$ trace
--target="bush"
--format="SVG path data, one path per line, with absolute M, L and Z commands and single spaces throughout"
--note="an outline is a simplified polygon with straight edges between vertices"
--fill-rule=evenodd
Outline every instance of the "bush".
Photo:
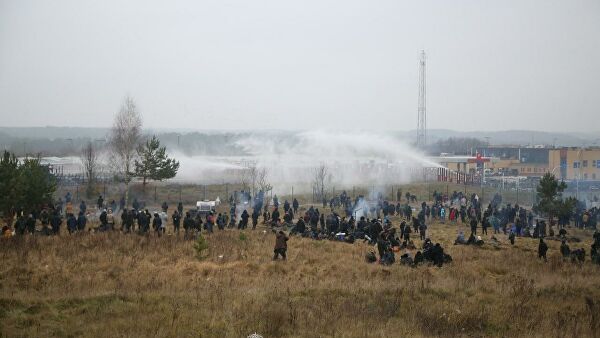
M 209 247 L 207 242 L 205 238 L 200 234 L 199 234 L 195 244 L 194 243 L 194 247 L 198 259 L 202 259 L 206 258 L 204 253 L 208 250 Z

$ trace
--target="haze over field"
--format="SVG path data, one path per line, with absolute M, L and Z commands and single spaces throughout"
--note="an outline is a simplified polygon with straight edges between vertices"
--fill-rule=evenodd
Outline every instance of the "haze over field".
M 416 126 L 418 53 L 423 48 L 427 53 L 428 127 L 462 130 L 488 130 L 527 129 L 553 131 L 597 132 L 600 97 L 597 93 L 600 70 L 600 4 L 597 0 L 470 2 L 431 1 L 404 3 L 396 1 L 365 2 L 361 1 L 181 1 L 0 1 L 0 115 L 3 126 L 68 126 L 109 127 L 124 95 L 135 97 L 148 128 L 241 129 L 309 129 L 335 126 L 342 129 L 410 130 Z

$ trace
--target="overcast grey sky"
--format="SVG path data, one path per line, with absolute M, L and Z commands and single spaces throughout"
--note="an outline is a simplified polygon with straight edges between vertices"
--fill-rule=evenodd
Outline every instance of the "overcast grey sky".
M 134 96 L 142 112 L 146 128 L 276 128 L 303 129 L 315 127 L 366 129 L 415 129 L 417 116 L 418 55 L 421 48 L 427 51 L 428 127 L 464 130 L 532 129 L 550 131 L 600 131 L 600 0 L 404 1 L 307 0 L 299 1 L 221 1 L 113 1 L 56 1 L 0 0 L 0 115 L 3 126 L 109 126 L 125 94 Z

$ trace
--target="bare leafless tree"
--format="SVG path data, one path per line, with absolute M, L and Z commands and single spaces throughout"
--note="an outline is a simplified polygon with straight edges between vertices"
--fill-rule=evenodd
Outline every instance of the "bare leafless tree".
M 256 179 L 257 187 L 265 193 L 269 191 L 273 188 L 269 181 L 268 176 L 268 169 L 264 167 L 261 168 L 257 170 L 257 175 Z
M 251 190 L 252 196 L 256 195 L 258 190 L 262 190 L 263 192 L 267 192 L 273 188 L 268 180 L 268 169 L 264 167 L 260 167 L 255 163 L 248 163 L 242 171 L 240 179 L 241 183 L 245 187 L 247 184 Z
M 91 197 L 94 192 L 94 185 L 99 172 L 101 168 L 98 151 L 91 141 L 88 141 L 82 148 L 80 155 L 80 159 L 83 169 L 87 186 L 86 190 L 87 198 Z
M 237 171 L 237 177 L 238 183 L 242 188 L 242 190 L 245 190 L 249 185 L 251 180 L 250 176 L 250 172 L 249 167 L 245 166 L 243 167 Z
M 141 139 L 142 133 L 142 119 L 134 101 L 130 96 L 126 96 L 119 111 L 115 117 L 110 135 L 109 143 L 111 155 L 111 166 L 117 178 L 126 184 L 125 198 L 128 204 L 129 184 L 132 178 L 133 165 L 136 154 L 136 150 Z
M 327 166 L 323 162 L 319 166 L 313 169 L 313 188 L 315 193 L 318 200 L 322 200 L 326 198 L 326 192 L 329 184 L 331 180 L 331 174 L 330 174 Z
M 253 163 L 248 165 L 247 169 L 247 173 L 249 180 L 251 191 L 253 198 L 256 192 L 256 187 L 259 169 L 255 163 Z

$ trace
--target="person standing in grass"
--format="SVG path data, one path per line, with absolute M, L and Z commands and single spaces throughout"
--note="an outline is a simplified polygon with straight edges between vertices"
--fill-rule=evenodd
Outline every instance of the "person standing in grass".
M 477 227 L 478 223 L 476 218 L 474 217 L 472 217 L 470 221 L 471 234 L 476 235 Z
M 544 241 L 543 238 L 540 238 L 538 249 L 538 258 L 543 258 L 545 262 L 547 259 L 546 254 L 548 250 L 548 246 L 547 245 Z
M 488 235 L 487 230 L 489 224 L 488 221 L 488 217 L 486 217 L 484 216 L 481 222 L 482 232 L 482 234 Z
M 174 227 L 174 232 L 178 234 L 179 232 L 181 220 L 181 218 L 180 214 L 178 210 L 175 210 L 172 216 L 172 219 Z
M 80 231 L 84 231 L 86 226 L 87 220 L 87 219 L 84 213 L 80 211 L 77 220 L 77 230 Z
M 164 229 L 162 226 L 162 221 L 158 213 L 154 213 L 153 223 L 153 227 L 155 231 L 158 235 L 159 237 L 163 234 L 161 233 Z
M 277 234 L 276 236 L 276 240 L 274 250 L 274 255 L 273 260 L 277 260 L 280 255 L 284 261 L 285 259 L 286 261 L 287 242 L 289 238 L 286 236 L 284 232 L 280 230 Z

